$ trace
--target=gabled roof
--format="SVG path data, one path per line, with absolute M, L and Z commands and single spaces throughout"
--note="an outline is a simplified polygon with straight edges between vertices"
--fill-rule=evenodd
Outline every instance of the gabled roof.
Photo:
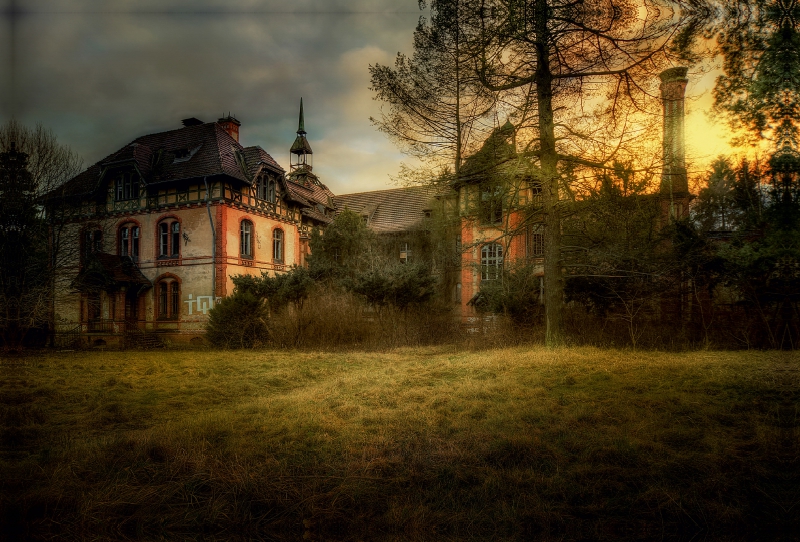
M 88 195 L 98 189 L 103 171 L 132 164 L 136 166 L 146 184 L 153 184 L 214 175 L 225 175 L 249 184 L 252 176 L 264 165 L 278 172 L 284 171 L 268 153 L 258 147 L 243 147 L 216 122 L 186 126 L 179 129 L 142 136 L 92 166 L 65 184 L 59 192 L 65 196 Z M 237 151 L 244 157 L 245 172 L 240 166 L 236 158 Z
M 242 149 L 248 168 L 248 174 L 251 179 L 255 177 L 261 169 L 262 166 L 266 166 L 276 172 L 283 173 L 284 171 L 282 167 L 265 151 L 260 146 L 250 146 Z
M 334 201 L 338 212 L 348 209 L 366 217 L 368 226 L 378 233 L 396 233 L 406 231 L 420 226 L 425 217 L 425 210 L 432 209 L 432 201 L 437 194 L 437 190 L 432 187 L 408 187 L 335 196 Z

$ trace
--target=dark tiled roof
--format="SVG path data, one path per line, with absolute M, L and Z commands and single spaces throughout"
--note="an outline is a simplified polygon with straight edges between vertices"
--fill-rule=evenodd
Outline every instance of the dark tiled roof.
M 142 136 L 99 162 L 66 183 L 63 191 L 65 195 L 87 195 L 98 188 L 102 168 L 134 162 L 142 174 L 146 183 L 150 184 L 222 174 L 244 182 L 264 164 L 279 172 L 283 171 L 270 155 L 258 147 L 243 147 L 217 123 L 205 123 L 184 127 L 179 129 Z M 240 151 L 245 159 L 247 171 L 243 172 L 235 158 L 235 151 Z
M 332 208 L 331 203 L 334 195 L 325 185 L 320 182 L 318 177 L 309 171 L 302 170 L 289 173 L 287 176 L 287 187 L 292 197 L 297 201 L 303 202 L 305 201 L 314 204 L 320 204 L 328 208 Z
M 152 284 L 141 272 L 131 259 L 117 255 L 104 253 L 95 253 L 88 257 L 88 261 L 73 283 L 73 287 L 82 291 L 113 291 L 123 286 L 128 287 L 149 288 Z
M 430 187 L 409 187 L 334 196 L 334 202 L 339 213 L 346 208 L 363 216 L 368 216 L 368 226 L 378 233 L 392 233 L 406 231 L 419 225 L 425 217 L 424 210 L 433 208 L 432 201 L 437 194 L 437 190 Z
M 251 146 L 243 148 L 243 153 L 247 163 L 250 177 L 253 178 L 262 164 L 270 167 L 275 171 L 283 173 L 284 171 L 282 167 L 265 151 L 260 146 Z
M 306 208 L 301 211 L 303 215 L 323 223 L 328 224 L 334 221 L 329 217 L 311 208 Z

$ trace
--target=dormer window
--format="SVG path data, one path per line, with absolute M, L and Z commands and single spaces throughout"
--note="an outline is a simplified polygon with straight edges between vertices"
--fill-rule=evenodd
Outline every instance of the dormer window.
M 139 198 L 139 178 L 137 172 L 124 172 L 116 180 L 115 195 L 116 201 L 123 201 L 137 199 Z
M 268 201 L 271 203 L 275 203 L 277 198 L 277 187 L 274 178 L 267 176 L 260 176 L 257 181 L 257 190 L 256 197 L 259 199 Z
M 176 149 L 171 151 L 174 157 L 173 163 L 185 162 L 191 159 L 198 151 L 202 145 L 198 145 L 197 147 L 190 149 L 184 148 Z

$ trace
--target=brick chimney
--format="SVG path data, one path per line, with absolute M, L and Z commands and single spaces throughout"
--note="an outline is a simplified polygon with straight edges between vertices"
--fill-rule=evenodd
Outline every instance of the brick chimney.
M 660 191 L 662 195 L 669 196 L 680 194 L 688 194 L 688 183 L 685 160 L 684 111 L 685 91 L 688 81 L 687 77 L 688 67 L 675 67 L 663 71 L 659 76 L 662 82 L 660 86 L 663 110 L 663 166 Z
M 229 114 L 228 116 L 218 119 L 217 123 L 234 139 L 238 142 L 239 140 L 239 128 L 241 124 L 237 119 Z

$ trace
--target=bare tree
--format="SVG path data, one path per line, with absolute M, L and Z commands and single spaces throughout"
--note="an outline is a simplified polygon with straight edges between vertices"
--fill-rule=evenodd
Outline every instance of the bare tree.
M 4 350 L 19 351 L 29 329 L 46 326 L 52 331 L 53 301 L 56 289 L 65 285 L 58 285 L 59 270 L 75 263 L 79 245 L 76 230 L 70 227 L 71 213 L 63 203 L 55 206 L 46 204 L 61 185 L 81 171 L 83 162 L 71 151 L 58 143 L 52 132 L 39 125 L 30 129 L 13 120 L 0 126 L 0 245 L 0 277 L 0 326 L 3 330 Z

